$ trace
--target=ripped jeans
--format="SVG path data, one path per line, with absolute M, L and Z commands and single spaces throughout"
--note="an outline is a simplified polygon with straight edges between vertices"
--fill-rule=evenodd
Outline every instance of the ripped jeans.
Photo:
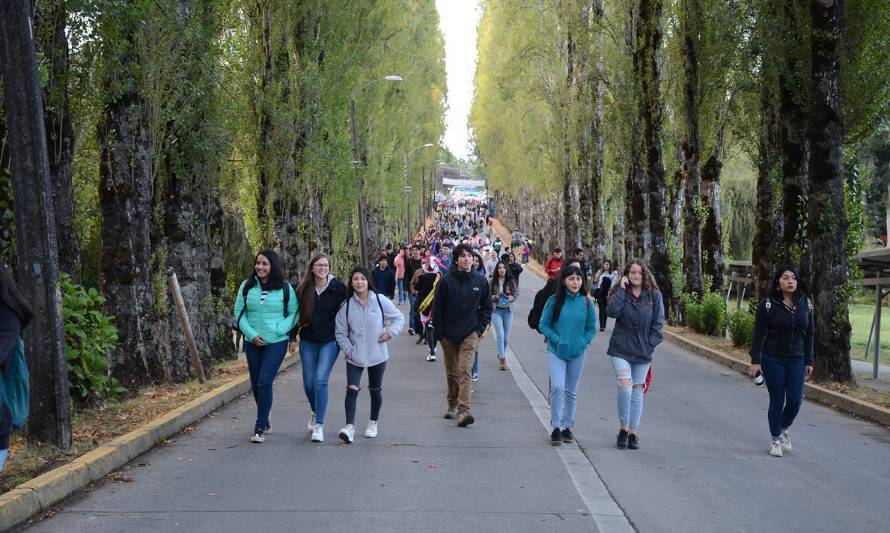
M 638 429 L 641 418 L 643 406 L 643 389 L 648 371 L 651 363 L 631 363 L 622 358 L 612 356 L 611 361 L 618 382 L 617 389 L 617 404 L 619 420 L 622 425 L 626 424 L 632 429 Z

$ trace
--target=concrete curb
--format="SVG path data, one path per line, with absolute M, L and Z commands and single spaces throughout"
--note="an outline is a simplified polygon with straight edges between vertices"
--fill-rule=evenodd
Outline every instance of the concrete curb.
M 890 427 L 890 410 L 875 404 L 857 399 L 812 383 L 806 382 L 804 386 L 805 398 L 873 422 Z M 743 373 L 747 371 L 750 363 L 725 353 L 700 344 L 671 331 L 665 330 L 664 335 L 667 340 L 687 350 Z
M 251 391 L 249 375 L 245 374 L 204 394 L 192 401 L 168 413 L 153 420 L 146 425 L 106 443 L 66 464 L 23 483 L 0 497 L 0 531 L 5 531 L 41 512 L 46 511 L 78 490 L 114 471 L 152 448 L 157 444 L 230 402 Z M 289 356 L 283 362 L 281 371 L 297 365 L 298 356 Z

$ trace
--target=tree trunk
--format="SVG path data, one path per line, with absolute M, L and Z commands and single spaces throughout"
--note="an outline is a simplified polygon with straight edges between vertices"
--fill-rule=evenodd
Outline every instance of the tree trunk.
M 81 271 L 80 246 L 74 223 L 74 202 L 72 176 L 74 133 L 71 125 L 68 101 L 68 43 L 66 35 L 67 14 L 65 2 L 50 1 L 46 2 L 36 2 L 35 26 L 39 49 L 43 59 L 47 78 L 43 91 L 44 116 L 51 181 L 53 189 L 54 216 L 58 242 L 60 270 L 70 275 L 79 284 Z
M 597 55 L 596 68 L 592 75 L 593 120 L 589 138 L 593 144 L 589 147 L 593 150 L 590 166 L 590 184 L 592 223 L 592 248 L 591 259 L 600 263 L 606 259 L 605 208 L 605 202 L 603 186 L 604 164 L 604 141 L 602 121 L 603 113 L 603 84 L 602 80 L 604 76 L 602 19 L 603 19 L 603 0 L 594 0 L 592 10 L 593 24 L 596 29 L 597 43 Z
M 694 0 L 684 3 L 683 20 L 684 107 L 685 139 L 682 145 L 683 162 L 682 166 L 685 197 L 683 272 L 686 281 L 685 292 L 702 295 L 704 291 L 702 259 L 701 226 L 700 210 L 702 197 L 701 190 L 702 185 L 699 123 L 700 85 L 698 63 L 697 31 L 694 26 L 699 14 L 699 4 Z M 690 2 L 693 6 L 690 12 Z
M 625 234 L 625 216 L 624 209 L 620 208 L 616 210 L 616 218 L 612 234 L 612 265 L 616 270 L 623 269 L 625 262 L 625 247 L 623 239 Z
M 16 264 L 15 235 L 16 230 L 12 176 L 10 170 L 10 144 L 11 140 L 8 136 L 4 109 L 0 105 L 0 260 L 14 269 Z M 2 68 L 0 68 L 0 97 L 2 97 L 3 85 Z
M 19 262 L 18 271 L 21 288 L 33 307 L 35 318 L 26 333 L 26 356 L 31 372 L 31 395 L 28 425 L 30 441 L 48 441 L 63 449 L 70 448 L 72 441 L 69 387 L 59 284 L 59 265 L 45 129 L 34 42 L 28 2 L 0 2 L 0 63 L 2 67 L 4 84 L 4 105 L 7 131 L 15 132 L 10 141 L 11 155 L 10 166 L 15 194 L 17 243 L 28 243 L 18 247 Z
M 564 237 L 562 246 L 566 254 L 570 254 L 576 247 L 581 246 L 578 197 L 578 185 L 574 173 L 575 169 L 572 158 L 572 129 L 570 119 L 573 112 L 571 103 L 573 94 L 577 89 L 575 80 L 576 44 L 573 32 L 573 21 L 569 20 L 569 30 L 566 37 L 567 63 L 565 92 L 561 99 L 561 109 L 563 125 L 563 195 Z M 575 14 L 570 12 L 569 17 L 574 19 Z
M 777 213 L 778 202 L 777 193 L 782 173 L 779 128 L 780 124 L 779 111 L 777 104 L 777 80 L 771 72 L 776 68 L 775 51 L 770 47 L 764 47 L 761 57 L 760 98 L 760 118 L 757 159 L 756 206 L 754 217 L 754 232 L 752 248 L 753 288 L 752 296 L 761 299 L 767 296 L 772 277 L 777 265 L 780 246 L 775 241 L 776 235 L 784 235 L 783 226 L 783 217 Z M 760 21 L 760 34 L 767 32 L 767 21 Z
M 671 308 L 673 297 L 666 231 L 666 180 L 661 147 L 662 107 L 659 84 L 660 77 L 663 0 L 641 0 L 637 33 L 637 53 L 639 57 L 635 62 L 638 68 L 638 74 L 641 85 L 641 106 L 643 125 L 643 141 L 645 160 L 645 171 L 648 181 L 649 207 L 646 213 L 651 235 L 651 249 L 647 257 L 653 274 L 665 300 L 665 308 Z
M 809 0 L 812 23 L 812 70 L 808 138 L 810 148 L 809 173 L 810 199 L 808 232 L 812 247 L 813 269 L 812 295 L 816 322 L 814 349 L 816 358 L 815 375 L 817 379 L 844 382 L 853 381 L 850 358 L 850 326 L 848 312 L 848 293 L 845 287 L 848 281 L 846 246 L 847 224 L 843 176 L 843 132 L 841 119 L 842 107 L 840 60 L 844 13 L 844 0 Z
M 151 239 L 153 175 L 153 165 L 147 125 L 149 120 L 137 80 L 129 74 L 129 69 L 138 63 L 135 40 L 142 23 L 132 5 L 126 4 L 102 15 L 98 24 L 110 26 L 109 30 L 121 35 L 121 40 L 105 45 L 103 63 L 112 66 L 103 75 L 102 86 L 106 88 L 97 128 L 97 137 L 100 150 L 99 181 L 99 201 L 101 216 L 101 247 L 99 270 L 107 313 L 114 315 L 120 343 L 108 362 L 110 373 L 129 388 L 165 380 L 163 360 L 168 358 L 165 340 L 161 338 L 151 259 L 152 245 Z
M 718 154 L 720 149 L 718 141 L 718 147 L 705 164 L 702 173 L 702 185 L 703 191 L 702 204 L 708 210 L 701 236 L 702 260 L 702 269 L 704 274 L 710 276 L 713 290 L 717 292 L 722 292 L 724 284 L 725 261 L 723 253 L 720 190 L 720 175 L 722 163 Z
M 649 207 L 648 178 L 642 168 L 642 164 L 638 154 L 632 157 L 628 173 L 625 206 L 625 255 L 629 261 L 632 258 L 643 258 L 648 255 L 650 247 L 650 236 L 648 220 Z

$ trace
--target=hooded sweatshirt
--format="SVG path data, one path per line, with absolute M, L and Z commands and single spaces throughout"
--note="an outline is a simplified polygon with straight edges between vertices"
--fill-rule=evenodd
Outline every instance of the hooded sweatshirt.
M 617 319 L 611 336 L 607 354 L 614 357 L 619 357 L 633 364 L 651 363 L 654 348 L 663 341 L 664 310 L 661 294 L 659 290 L 641 292 L 640 298 L 636 298 L 622 287 L 610 299 L 607 306 L 607 316 Z
M 336 338 L 340 349 L 344 352 L 347 363 L 361 367 L 371 367 L 386 361 L 389 357 L 387 343 L 378 342 L 379 336 L 385 331 L 393 338 L 399 335 L 404 323 L 403 313 L 385 296 L 369 291 L 367 303 L 363 305 L 356 294 L 342 303 L 336 317 Z

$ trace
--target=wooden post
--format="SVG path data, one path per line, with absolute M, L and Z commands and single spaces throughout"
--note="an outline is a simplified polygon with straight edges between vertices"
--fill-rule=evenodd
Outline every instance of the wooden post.
M 185 307 L 177 277 L 175 271 L 170 267 L 167 272 L 168 276 L 168 280 L 174 299 L 177 312 L 186 341 L 191 358 L 192 367 L 201 384 L 207 380 L 199 356 L 188 316 Z

